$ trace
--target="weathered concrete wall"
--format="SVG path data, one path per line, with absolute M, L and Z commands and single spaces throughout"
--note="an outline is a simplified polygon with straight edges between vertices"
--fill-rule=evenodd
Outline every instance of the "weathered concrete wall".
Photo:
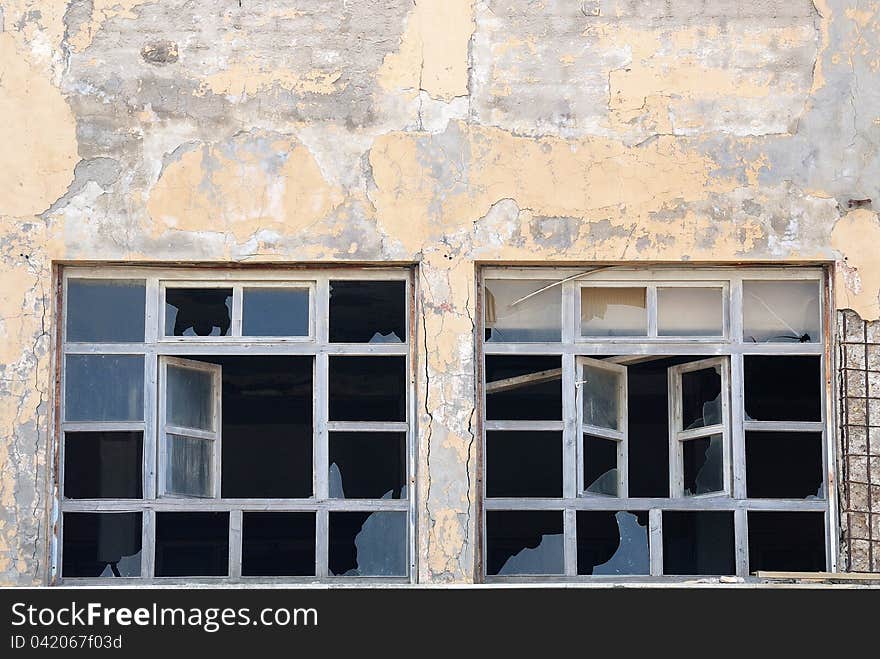
M 474 408 L 462 402 L 474 398 L 474 261 L 662 261 L 835 260 L 837 304 L 868 320 L 880 317 L 880 219 L 868 203 L 851 210 L 849 200 L 880 199 L 880 3 L 869 0 L 649 0 L 531 1 L 407 0 L 191 1 L 179 0 L 0 0 L 0 338 L 0 582 L 27 584 L 44 582 L 46 572 L 48 423 L 51 400 L 52 264 L 54 260 L 312 262 L 419 261 L 422 292 L 420 340 L 420 580 L 472 580 L 476 518 Z

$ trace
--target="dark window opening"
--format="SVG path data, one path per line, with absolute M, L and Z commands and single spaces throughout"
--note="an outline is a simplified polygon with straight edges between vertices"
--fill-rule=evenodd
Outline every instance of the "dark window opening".
M 331 356 L 329 360 L 329 416 L 331 421 L 406 421 L 406 358 L 402 356 L 365 357 Z
M 329 320 L 329 341 L 335 343 L 401 343 L 406 341 L 406 283 L 402 281 L 363 281 L 331 280 L 330 285 Z
M 492 420 L 561 420 L 562 414 L 561 358 L 557 356 L 507 356 L 491 355 L 486 357 L 486 418 Z
M 579 575 L 645 575 L 650 573 L 650 564 L 648 530 L 648 511 L 578 511 L 577 516 L 577 562 Z
M 63 514 L 62 577 L 138 577 L 141 573 L 142 517 L 141 512 L 115 513 L 68 512 Z
M 397 499 L 406 498 L 406 433 L 394 432 L 332 432 L 329 436 L 329 493 L 331 498 L 366 499 Z
M 155 564 L 155 576 L 160 577 L 197 576 L 226 576 L 228 572 L 229 538 L 229 512 L 156 512 Z
M 748 515 L 749 555 L 749 566 L 751 573 L 759 570 L 770 571 L 797 571 L 814 572 L 826 570 L 824 513 L 802 512 L 760 512 L 750 511 Z
M 722 382 L 720 367 L 712 367 L 682 373 L 682 429 L 686 430 L 720 424 L 722 420 L 721 392 Z
M 605 495 L 618 496 L 618 442 L 608 439 L 585 434 L 583 438 L 584 454 L 584 487 L 587 492 Z
M 747 497 L 752 498 L 785 498 L 808 499 L 824 497 L 823 461 L 822 456 L 822 433 L 782 432 L 750 432 L 745 434 Z
M 628 494 L 632 497 L 669 497 L 668 369 L 672 362 L 666 359 L 630 365 L 628 369 Z
M 314 576 L 316 559 L 315 532 L 316 525 L 314 512 L 253 512 L 245 511 L 242 516 L 242 576 Z
M 232 288 L 167 288 L 165 294 L 165 336 L 225 336 L 230 335 L 232 299 Z
M 664 511 L 662 516 L 663 530 L 663 554 L 664 574 L 677 575 L 728 575 L 735 573 L 734 544 L 734 526 L 733 513 L 726 511 L 708 511 L 692 512 Z
M 722 434 L 682 441 L 684 495 L 689 496 L 705 494 L 724 490 L 724 468 L 723 441 Z
M 365 512 L 331 512 L 329 516 L 329 570 L 333 576 L 405 576 L 407 572 L 407 514 L 401 511 Z
M 101 498 L 138 499 L 143 496 L 142 480 L 143 470 L 143 438 L 141 432 L 66 432 L 64 436 L 64 496 L 73 499 L 96 499 Z
M 549 431 L 517 432 L 488 431 L 486 438 L 486 491 L 488 497 L 561 497 L 563 486 L 563 448 L 562 433 Z
M 746 420 L 779 421 L 821 421 L 821 359 L 817 356 L 780 356 L 746 355 L 744 359 L 744 391 Z
M 528 574 L 545 575 L 562 574 L 564 570 L 563 545 L 563 515 L 561 511 L 487 511 L 486 516 L 487 540 L 487 574 L 492 575 L 515 575 Z

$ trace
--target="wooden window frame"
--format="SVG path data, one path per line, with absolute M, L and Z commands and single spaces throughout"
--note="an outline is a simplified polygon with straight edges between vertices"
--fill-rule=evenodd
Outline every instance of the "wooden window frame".
M 417 284 L 413 266 L 277 267 L 246 267 L 242 268 L 94 265 L 85 266 L 61 265 L 58 274 L 58 292 L 56 416 L 53 420 L 52 459 L 56 466 L 51 485 L 53 505 L 48 582 L 52 585 L 216 584 L 375 583 L 405 584 L 414 582 L 417 574 L 416 494 L 416 423 L 414 298 Z M 214 498 L 160 496 L 161 438 L 159 368 L 160 358 L 183 358 L 200 355 L 297 355 L 313 357 L 313 496 L 306 498 L 280 499 L 223 499 L 220 490 L 220 450 L 215 451 Z M 65 433 L 81 431 L 136 431 L 143 434 L 143 495 L 141 499 L 68 499 L 63 497 Z M 64 399 L 65 357 L 75 354 L 144 356 L 144 420 L 135 422 L 64 422 Z M 364 432 L 391 430 L 406 433 L 406 499 L 341 499 L 329 497 L 329 432 L 340 430 Z M 330 422 L 327 391 L 330 355 L 371 356 L 392 355 L 405 357 L 407 378 L 405 422 Z M 141 512 L 143 516 L 140 577 L 62 577 L 64 512 Z M 328 568 L 329 515 L 334 511 L 364 512 L 397 511 L 407 514 L 406 576 L 332 576 Z M 70 279 L 143 280 L 146 288 L 145 341 L 129 343 L 67 342 L 67 283 Z M 155 577 L 154 573 L 156 513 L 167 511 L 229 511 L 229 574 L 221 577 Z M 316 576 L 247 577 L 241 575 L 242 514 L 253 511 L 316 513 Z M 403 343 L 329 343 L 329 310 L 330 284 L 334 280 L 405 281 L 406 333 Z M 310 334 L 306 337 L 241 337 L 242 289 L 260 287 L 308 288 L 310 292 Z M 166 287 L 233 288 L 233 305 L 231 335 L 220 337 L 164 337 L 164 291 Z
M 824 514 L 826 568 L 837 571 L 839 550 L 836 481 L 835 410 L 833 277 L 829 264 L 784 265 L 756 264 L 750 266 L 599 264 L 554 268 L 546 266 L 501 266 L 487 264 L 477 267 L 478 312 L 482 311 L 485 281 L 500 279 L 554 280 L 562 289 L 562 341 L 549 343 L 507 343 L 482 341 L 484 324 L 481 316 L 476 334 L 480 384 L 479 403 L 481 481 L 478 577 L 485 582 L 604 582 L 683 581 L 693 577 L 663 576 L 662 513 L 666 510 L 725 510 L 734 513 L 735 576 L 749 581 L 748 511 L 812 512 Z M 729 438 L 726 446 L 728 494 L 657 498 L 581 496 L 579 402 L 576 392 L 578 358 L 583 356 L 630 364 L 654 356 L 689 356 L 700 358 L 726 357 L 729 363 Z M 823 451 L 824 497 L 815 499 L 748 499 L 746 491 L 745 430 L 808 430 L 822 433 Z M 486 431 L 519 429 L 563 431 L 563 496 L 559 498 L 488 498 L 485 488 Z M 821 358 L 821 422 L 774 422 L 745 420 L 743 405 L 743 362 L 747 355 L 812 355 Z M 500 576 L 486 574 L 486 512 L 495 510 L 556 510 L 564 512 L 564 574 L 547 576 Z M 522 422 L 486 419 L 485 357 L 492 355 L 542 355 L 562 358 L 562 421 Z M 820 284 L 820 316 L 822 340 L 815 343 L 747 343 L 742 339 L 743 280 L 812 280 Z M 577 574 L 577 512 L 582 510 L 649 511 L 650 576 L 586 576 Z M 648 337 L 583 337 L 580 333 L 580 289 L 582 285 L 648 286 Z M 701 287 L 722 286 L 724 333 L 722 337 L 660 337 L 656 331 L 656 296 L 649 291 L 668 286 Z

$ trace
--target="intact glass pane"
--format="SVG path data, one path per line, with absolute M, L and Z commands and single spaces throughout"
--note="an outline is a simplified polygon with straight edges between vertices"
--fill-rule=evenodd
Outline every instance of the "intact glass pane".
M 723 442 L 722 435 L 718 434 L 712 436 L 689 440 L 682 442 L 684 495 L 689 496 L 724 491 L 723 466 Z
M 687 430 L 714 425 L 722 423 L 722 394 L 721 390 L 722 380 L 720 365 L 708 368 L 682 373 L 682 429 Z
M 167 288 L 165 299 L 165 336 L 229 336 L 231 331 L 232 288 Z
M 114 513 L 68 512 L 63 515 L 62 535 L 63 539 L 62 577 L 136 577 L 141 576 L 142 512 Z
M 618 496 L 618 445 L 616 441 L 585 434 L 583 439 L 584 451 L 584 483 L 585 491 L 592 493 L 613 496 Z
M 743 281 L 743 338 L 745 342 L 780 342 L 787 343 L 810 342 L 820 342 L 821 327 L 820 314 L 820 282 L 813 280 L 802 281 L 792 280 L 790 281 Z
M 171 434 L 167 434 L 166 443 L 166 480 L 165 489 L 167 493 L 187 496 L 208 497 L 212 496 L 211 485 L 213 466 L 213 440 L 207 440 Z
M 305 288 L 254 287 L 255 288 L 243 288 L 242 324 L 242 336 L 309 336 L 309 290 Z
M 647 336 L 647 316 L 646 289 L 642 287 L 586 287 L 581 288 L 581 335 L 586 336 Z
M 557 342 L 561 340 L 561 286 L 552 286 L 554 281 L 532 280 L 487 280 L 485 286 L 485 342 Z M 548 286 L 553 287 L 539 293 L 535 293 Z
M 329 512 L 329 572 L 335 576 L 405 576 L 407 572 L 407 513 L 403 511 L 384 511 L 380 512 Z
M 583 389 L 583 421 L 586 425 L 615 430 L 619 430 L 619 393 L 621 374 L 587 365 L 583 366 L 583 381 L 581 385 Z
M 181 427 L 210 431 L 214 430 L 213 406 L 214 402 L 213 372 L 169 365 L 167 369 L 167 391 L 166 412 L 168 424 Z
M 145 317 L 145 280 L 69 279 L 67 285 L 67 342 L 140 342 L 144 341 Z
M 142 421 L 144 417 L 144 355 L 110 355 L 86 354 L 82 355 L 68 355 L 66 359 L 65 382 L 65 420 L 70 421 Z
M 657 292 L 658 302 L 658 336 L 721 336 L 723 332 L 723 312 L 722 289 L 717 287 L 711 288 L 660 287 Z

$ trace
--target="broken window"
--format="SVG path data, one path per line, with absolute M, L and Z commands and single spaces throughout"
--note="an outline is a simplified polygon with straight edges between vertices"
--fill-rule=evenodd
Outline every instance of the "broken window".
M 751 572 L 762 571 L 813 572 L 826 570 L 825 514 L 820 512 L 796 512 L 750 511 L 748 515 L 748 534 L 749 568 Z
M 820 326 L 820 298 L 821 282 L 814 280 L 791 280 L 783 281 L 761 280 L 744 281 L 742 285 L 743 299 L 743 337 L 745 342 L 763 343 L 770 342 L 793 343 L 816 343 L 821 341 Z
M 242 270 L 131 268 L 108 270 L 64 268 L 61 370 L 59 520 L 56 550 L 60 561 L 52 582 L 127 576 L 158 584 L 168 578 L 331 580 L 373 578 L 403 582 L 411 579 L 412 441 L 409 305 L 410 273 L 401 269 Z
M 483 270 L 483 326 L 480 333 L 483 364 L 484 574 L 487 580 L 513 580 L 522 575 L 557 575 L 573 579 L 609 575 L 748 575 L 751 529 L 746 517 L 778 506 L 797 515 L 826 515 L 829 507 L 824 467 L 827 443 L 825 358 L 819 313 L 824 273 L 819 269 L 786 270 L 603 266 L 579 270 L 491 267 Z M 763 319 L 766 332 L 756 330 L 753 293 L 774 301 L 778 290 L 796 298 L 769 305 L 798 335 L 798 341 L 770 337 L 772 313 Z M 824 568 L 825 554 L 816 554 L 815 569 Z

